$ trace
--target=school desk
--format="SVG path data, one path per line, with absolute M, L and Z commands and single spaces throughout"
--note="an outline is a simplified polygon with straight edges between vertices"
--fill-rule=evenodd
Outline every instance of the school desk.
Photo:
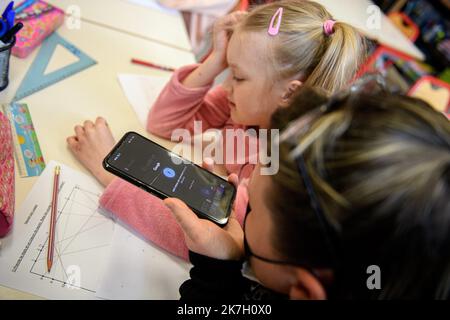
M 316 0 L 327 8 L 334 17 L 334 18 L 348 23 L 358 28 L 368 37 L 372 39 L 377 40 L 380 44 L 388 46 L 398 50 L 420 60 L 424 60 L 425 56 L 401 31 L 397 29 L 387 16 L 380 11 L 380 28 L 373 28 L 370 20 L 374 13 L 370 6 L 373 6 L 373 2 L 368 0 Z
M 129 63 L 132 56 L 166 65 L 177 67 L 194 62 L 194 57 L 192 53 L 164 45 L 83 21 L 80 30 L 69 30 L 64 24 L 57 32 L 99 63 L 58 83 L 21 100 L 28 104 L 44 157 L 47 162 L 54 159 L 82 172 L 88 173 L 86 169 L 75 159 L 67 148 L 66 137 L 73 135 L 74 125 L 81 124 L 87 119 L 93 120 L 100 115 L 105 117 L 113 131 L 115 138 L 119 139 L 126 131 L 133 130 L 146 135 L 145 129 L 139 124 L 138 119 L 124 95 L 117 79 L 117 73 L 123 73 L 156 75 L 165 72 Z M 10 83 L 8 88 L 0 94 L 0 103 L 6 103 L 10 101 L 25 74 L 35 57 L 38 49 L 26 59 L 22 60 L 12 57 L 10 67 Z M 37 178 L 20 178 L 16 169 L 16 208 L 19 208 Z M 6 288 L 0 287 L 0 299 L 25 299 L 35 297 L 30 295 Z M 152 139 L 168 147 L 168 142 L 146 134 Z
M 184 25 L 184 21 L 180 13 L 175 14 L 171 14 L 155 9 L 148 8 L 123 0 L 79 0 L 75 1 L 71 0 L 49 0 L 49 2 L 59 7 L 67 12 L 75 12 L 70 7 L 78 6 L 80 9 L 81 20 L 108 27 L 108 28 L 140 37 L 187 51 L 191 50 L 189 39 Z M 152 2 L 157 0 L 148 0 Z

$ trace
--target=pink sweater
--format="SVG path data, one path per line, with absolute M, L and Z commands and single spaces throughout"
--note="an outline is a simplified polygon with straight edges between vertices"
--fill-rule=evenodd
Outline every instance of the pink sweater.
M 226 92 L 220 86 L 211 90 L 211 86 L 192 89 L 182 85 L 182 80 L 195 69 L 197 65 L 182 67 L 175 72 L 170 81 L 163 90 L 149 113 L 147 127 L 148 131 L 163 138 L 170 139 L 173 129 L 184 128 L 193 132 L 194 121 L 202 121 L 202 131 L 212 128 L 222 129 L 222 133 L 226 129 L 246 129 L 245 127 L 234 123 L 230 118 L 230 111 Z M 188 251 L 182 231 L 169 210 L 164 205 L 160 199 L 116 177 L 107 187 L 100 199 L 100 205 L 137 231 L 144 237 L 164 249 L 188 261 Z M 249 141 L 245 140 L 246 144 L 246 157 L 243 164 L 225 164 L 228 173 L 237 173 L 242 184 L 238 187 L 234 210 L 241 225 L 247 208 L 248 198 L 246 184 L 254 167 L 248 160 L 248 144 L 256 141 L 256 137 L 250 137 Z M 230 153 L 235 154 L 236 150 L 224 143 L 224 154 Z

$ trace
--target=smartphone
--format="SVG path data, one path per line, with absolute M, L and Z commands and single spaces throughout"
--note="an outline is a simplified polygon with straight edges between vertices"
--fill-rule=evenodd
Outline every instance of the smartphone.
M 200 218 L 206 218 L 223 227 L 228 221 L 236 194 L 236 189 L 233 184 L 201 167 L 181 157 L 152 141 L 134 132 L 128 132 L 107 156 L 103 162 L 103 166 L 106 170 L 123 179 L 161 198 L 173 197 L 183 200 Z

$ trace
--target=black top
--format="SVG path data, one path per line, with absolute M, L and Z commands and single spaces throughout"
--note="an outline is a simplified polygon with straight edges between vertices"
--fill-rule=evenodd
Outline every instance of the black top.
M 184 282 L 180 287 L 181 300 L 186 301 L 200 301 L 249 300 L 270 300 L 287 299 L 287 296 L 282 295 L 264 287 L 259 284 L 244 277 L 241 272 L 243 261 L 220 260 L 208 257 L 189 251 L 189 257 L 193 267 L 190 271 L 190 279 Z

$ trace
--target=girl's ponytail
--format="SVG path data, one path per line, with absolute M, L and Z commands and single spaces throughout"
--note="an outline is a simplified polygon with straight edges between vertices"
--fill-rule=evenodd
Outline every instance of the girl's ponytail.
M 326 37 L 327 47 L 317 65 L 309 75 L 305 83 L 310 86 L 319 87 L 330 93 L 345 88 L 354 77 L 365 57 L 365 46 L 363 38 L 356 29 L 345 23 L 341 22 L 334 23 L 332 33 L 328 34 L 325 31 L 323 36 Z

